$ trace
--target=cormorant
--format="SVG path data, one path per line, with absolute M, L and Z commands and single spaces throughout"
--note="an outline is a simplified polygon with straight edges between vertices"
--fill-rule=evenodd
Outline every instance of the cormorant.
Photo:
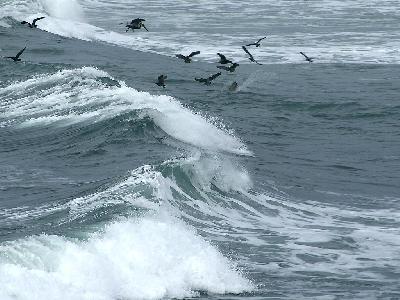
M 191 58 L 196 55 L 200 54 L 200 51 L 196 51 L 191 53 L 187 56 L 181 54 L 177 54 L 176 57 L 177 57 L 184 60 L 185 63 L 189 63 L 191 62 Z
M 262 37 L 264 38 L 259 39 L 257 42 L 248 44 L 245 46 L 253 46 L 253 45 L 257 47 L 260 47 L 260 41 L 266 38 L 267 37 Z
M 234 72 L 237 66 L 238 68 L 239 64 L 237 63 L 233 63 L 230 67 L 222 66 L 217 66 L 217 68 L 225 70 L 230 72 Z
M 232 61 L 227 59 L 223 54 L 219 53 L 216 54 L 220 57 L 220 59 L 219 63 L 221 64 L 225 64 L 232 63 L 230 64 L 234 63 Z
M 247 49 L 245 46 L 242 46 L 242 48 L 249 56 L 249 60 L 253 62 L 259 64 L 257 65 L 262 65 L 262 64 L 256 61 L 252 55 Z
M 38 17 L 40 18 L 36 18 L 31 22 L 33 23 L 30 23 L 26 21 L 22 21 L 21 24 L 29 24 L 27 25 L 31 28 L 37 28 L 36 22 L 39 20 L 46 18 L 44 17 Z
M 9 58 L 15 61 L 15 62 L 20 61 L 22 60 L 19 58 L 24 51 L 25 51 L 26 47 L 26 46 L 20 51 L 19 51 L 15 57 L 7 57 L 5 58 Z
M 141 29 L 143 27 L 147 32 L 148 30 L 144 24 L 145 19 L 138 18 L 131 20 L 131 23 L 129 23 L 126 25 L 127 29 L 126 32 L 128 32 L 131 28 L 133 32 L 134 30 L 135 29 Z
M 213 80 L 221 75 L 221 72 L 219 72 L 207 78 L 195 78 L 196 81 L 203 83 L 206 85 L 210 85 Z
M 304 53 L 302 52 L 298 52 L 306 58 L 304 59 L 310 63 L 312 63 L 314 59 L 315 58 L 309 57 Z
M 165 80 L 167 79 L 167 75 L 163 75 L 163 74 L 159 76 L 158 77 L 158 81 L 155 83 L 159 86 L 162 86 L 163 88 L 167 87 L 165 85 Z

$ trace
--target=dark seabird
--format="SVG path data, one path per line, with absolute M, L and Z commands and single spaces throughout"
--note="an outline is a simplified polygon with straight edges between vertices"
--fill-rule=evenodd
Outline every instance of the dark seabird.
M 26 21 L 22 21 L 21 24 L 29 24 L 27 25 L 31 28 L 37 28 L 36 22 L 40 20 L 46 18 L 44 17 L 38 17 L 40 18 L 36 18 L 31 22 L 33 23 L 30 23 Z
M 213 80 L 221 75 L 221 72 L 219 72 L 207 78 L 195 78 L 196 81 L 203 83 L 206 85 L 210 85 Z
M 253 62 L 259 64 L 257 65 L 262 65 L 262 64 L 256 61 L 252 55 L 247 49 L 245 46 L 242 46 L 242 48 L 249 56 L 249 60 Z
M 200 54 L 200 51 L 196 51 L 191 53 L 187 56 L 181 54 L 177 54 L 176 57 L 177 57 L 184 60 L 186 64 L 191 62 L 191 58 L 196 55 Z
M 248 44 L 245 46 L 253 46 L 260 47 L 260 41 L 266 38 L 267 37 L 262 37 L 264 38 L 259 39 L 257 42 Z
M 315 58 L 309 57 L 304 53 L 302 52 L 298 52 L 306 58 L 304 59 L 310 63 L 312 63 L 314 59 Z
M 7 57 L 5 58 L 9 58 L 15 61 L 15 62 L 20 61 L 22 60 L 19 58 L 24 51 L 25 51 L 26 47 L 26 46 L 20 51 L 19 51 L 15 57 Z
M 165 85 L 165 80 L 167 79 L 167 75 L 162 75 L 158 76 L 158 81 L 155 83 L 159 86 L 162 86 L 163 88 L 167 87 Z
M 237 66 L 238 68 L 239 64 L 237 63 L 233 63 L 230 67 L 222 66 L 217 66 L 217 68 L 225 70 L 230 72 L 234 72 Z
M 238 83 L 235 81 L 229 86 L 228 90 L 231 91 L 236 91 L 238 87 Z
M 126 25 L 127 29 L 126 32 L 128 32 L 131 28 L 133 32 L 134 30 L 135 29 L 141 29 L 143 27 L 147 32 L 148 30 L 144 24 L 145 19 L 138 18 L 131 20 L 131 23 L 129 23 Z
M 230 64 L 234 63 L 232 61 L 227 59 L 223 54 L 219 53 L 216 54 L 220 57 L 220 59 L 219 63 L 221 64 L 225 64 L 232 63 Z

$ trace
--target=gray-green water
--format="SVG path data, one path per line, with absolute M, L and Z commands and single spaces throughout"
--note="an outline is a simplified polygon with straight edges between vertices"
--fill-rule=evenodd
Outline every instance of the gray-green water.
M 0 299 L 151 299 L 174 298 L 230 299 L 395 299 L 400 297 L 400 241 L 399 230 L 400 154 L 399 52 L 394 46 L 399 42 L 396 2 L 350 1 L 352 6 L 328 1 L 282 2 L 232 3 L 207 1 L 200 6 L 183 1 L 136 3 L 89 1 L 56 1 L 53 7 L 49 1 L 5 1 L 0 9 L 0 55 L 8 57 L 27 45 L 20 63 L 0 59 Z M 212 51 L 217 45 L 242 64 L 234 74 L 224 74 L 208 87 L 192 79 L 216 73 L 216 59 Z M 246 41 L 254 39 L 269 31 L 274 36 L 253 53 L 266 65 L 247 64 L 239 46 Z M 150 32 L 125 33 L 116 25 L 131 16 L 125 5 L 146 17 Z M 184 52 L 201 49 L 202 55 L 189 65 L 172 57 L 179 49 Z M 236 24 L 267 9 L 271 15 L 257 20 L 256 33 Z M 47 17 L 37 31 L 26 28 L 18 21 L 44 13 Z M 355 24 L 351 43 L 335 37 L 349 29 L 342 24 Z M 315 64 L 305 63 L 297 52 L 303 50 L 317 57 Z M 159 74 L 168 74 L 166 90 L 158 87 L 154 82 Z M 235 79 L 239 84 L 239 91 L 229 92 L 228 87 Z M 211 18 L 212 28 L 199 25 L 206 18 Z M 380 29 L 364 20 L 368 15 Z M 313 46 L 303 49 L 301 41 Z

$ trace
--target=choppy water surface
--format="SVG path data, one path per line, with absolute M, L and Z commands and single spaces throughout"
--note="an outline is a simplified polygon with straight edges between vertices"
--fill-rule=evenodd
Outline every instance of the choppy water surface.
M 399 234 L 400 130 L 399 5 L 397 1 L 218 1 L 79 1 L 29 1 L 7 0 L 0 5 L 0 56 L 14 55 L 27 44 L 21 63 L 0 59 L 0 299 L 151 299 L 174 298 L 230 299 L 396 299 L 400 297 L 400 238 Z M 241 64 L 236 73 L 221 75 L 211 86 L 201 85 L 192 78 L 215 74 L 218 50 Z M 139 15 L 145 18 L 149 32 L 125 33 L 121 23 Z M 267 35 L 262 47 L 250 50 L 263 65 L 250 64 L 239 46 Z M 200 49 L 201 53 L 190 66 L 176 59 L 173 54 Z M 39 29 L 33 31 L 18 22 L 42 15 L 47 17 L 38 22 Z M 168 74 L 167 88 L 163 89 L 154 84 L 158 74 Z M 299 50 L 317 58 L 314 64 L 304 63 Z M 228 88 L 233 81 L 240 83 L 237 91 L 229 93 Z

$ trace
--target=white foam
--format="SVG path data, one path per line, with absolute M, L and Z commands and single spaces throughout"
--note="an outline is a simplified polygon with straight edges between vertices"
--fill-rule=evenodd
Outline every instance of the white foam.
M 92 41 L 100 41 L 124 47 L 171 56 L 177 53 L 200 50 L 201 54 L 195 59 L 217 62 L 216 52 L 222 52 L 239 63 L 250 63 L 241 46 L 267 35 L 262 47 L 249 49 L 261 63 L 307 63 L 298 51 L 302 51 L 315 58 L 315 63 L 387 63 L 398 64 L 400 60 L 400 41 L 398 33 L 393 30 L 399 9 L 399 1 L 363 1 L 353 0 L 338 5 L 339 1 L 323 1 L 304 4 L 303 1 L 278 1 L 271 3 L 253 1 L 244 8 L 242 2 L 234 3 L 230 1 L 207 1 L 199 3 L 184 1 L 156 1 L 149 7 L 146 0 L 131 1 L 127 0 L 112 1 L 92 0 L 73 1 L 63 0 L 38 0 L 34 1 L 6 0 L 6 3 L 0 12 L 0 17 L 12 16 L 18 20 L 26 19 L 30 20 L 41 15 L 47 15 L 46 19 L 39 21 L 38 26 L 46 31 L 68 37 Z M 125 33 L 124 25 L 117 25 L 123 20 L 130 20 L 133 13 L 146 15 L 149 32 Z M 375 26 L 365 23 L 365 15 L 374 14 L 373 19 L 380 24 L 379 29 Z M 251 30 L 243 28 L 248 18 L 252 19 Z M 89 18 L 82 17 L 82 11 L 88 11 Z M 269 17 L 259 18 L 260 12 L 265 12 Z M 364 17 L 354 16 L 355 9 Z M 364 30 L 354 30 L 359 24 Z M 317 25 L 310 26 L 310 18 Z M 146 7 L 146 12 L 136 9 Z M 169 18 L 172 13 L 175 17 Z M 208 21 L 205 27 L 204 20 Z
M 131 111 L 140 111 L 140 117 L 151 117 L 157 125 L 173 138 L 194 146 L 214 151 L 224 151 L 244 155 L 251 155 L 251 153 L 241 141 L 225 130 L 214 125 L 204 117 L 183 106 L 178 100 L 168 96 L 155 96 L 145 92 L 140 92 L 120 82 L 121 87 L 111 87 L 103 84 L 96 78 L 101 77 L 111 78 L 106 72 L 90 67 L 85 67 L 80 69 L 66 70 L 50 75 L 42 75 L 25 81 L 12 84 L 0 90 L 0 96 L 5 104 L 0 109 L 4 119 L 2 126 L 10 125 L 10 120 L 22 126 L 44 125 L 54 123 L 61 125 L 83 122 L 96 122 L 113 117 Z
M 47 13 L 51 16 L 56 18 L 63 19 L 78 21 L 84 21 L 84 15 L 83 10 L 79 4 L 77 0 L 40 0 L 40 2 Z
M 252 284 L 237 272 L 232 262 L 225 258 L 213 247 L 198 236 L 189 228 L 177 220 L 165 217 L 147 217 L 139 221 L 128 220 L 117 222 L 107 226 L 103 233 L 97 234 L 84 241 L 70 240 L 57 236 L 42 235 L 0 245 L 0 298 L 5 300 L 12 299 L 75 299 L 143 299 L 180 298 L 194 296 L 198 290 L 221 294 L 228 293 L 238 293 L 253 289 Z

